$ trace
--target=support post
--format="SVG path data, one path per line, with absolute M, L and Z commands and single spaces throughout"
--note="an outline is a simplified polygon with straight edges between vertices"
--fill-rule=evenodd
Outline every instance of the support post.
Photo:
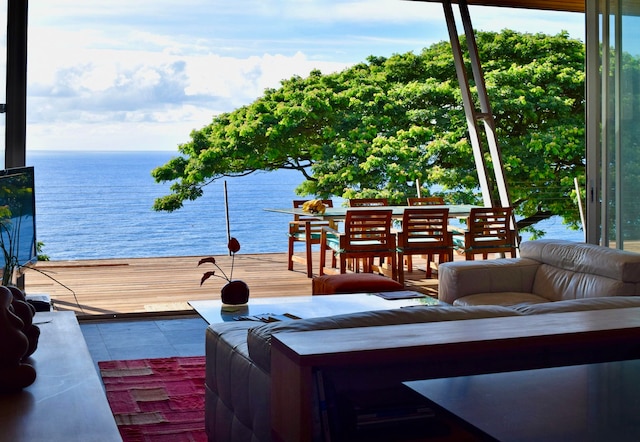
M 469 80 L 464 61 L 454 17 L 451 0 L 443 0 L 443 7 L 450 38 L 456 71 L 461 93 L 480 186 L 482 193 L 484 205 L 488 207 L 511 207 L 511 202 L 504 174 L 503 163 L 495 128 L 495 121 L 490 104 L 470 16 L 466 0 L 459 0 L 458 4 L 466 38 L 472 72 L 475 82 L 480 108 L 478 113 L 472 96 Z M 484 130 L 484 138 L 488 147 L 484 148 L 478 125 L 479 120 L 483 122 Z M 493 176 L 489 176 L 485 158 L 490 158 L 493 168 Z M 517 235 L 515 218 L 511 218 L 511 225 Z
M 8 0 L 7 15 L 7 51 L 6 74 L 6 113 L 5 136 L 5 168 L 26 166 L 26 102 L 27 80 L 27 38 L 28 0 Z

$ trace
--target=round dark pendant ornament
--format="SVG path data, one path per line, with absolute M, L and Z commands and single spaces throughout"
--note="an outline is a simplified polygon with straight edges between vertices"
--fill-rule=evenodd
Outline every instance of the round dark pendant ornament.
M 223 304 L 231 305 L 235 305 L 246 304 L 249 298 L 249 288 L 247 284 L 243 281 L 239 280 L 235 280 L 226 284 L 221 290 L 221 299 Z

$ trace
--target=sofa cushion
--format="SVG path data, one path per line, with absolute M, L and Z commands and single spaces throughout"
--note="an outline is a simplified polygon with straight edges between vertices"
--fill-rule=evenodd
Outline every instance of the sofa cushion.
M 312 279 L 312 295 L 335 294 L 363 293 L 370 292 L 378 292 L 397 291 L 404 290 L 404 285 L 390 278 L 381 275 L 369 273 L 348 273 L 344 274 L 317 276 Z
M 607 309 L 640 307 L 640 297 L 636 296 L 611 296 L 613 297 L 587 298 L 561 301 L 538 304 L 517 305 L 511 308 L 525 315 L 568 312 L 579 311 Z
M 575 272 L 593 274 L 632 283 L 640 283 L 640 254 L 591 244 L 549 239 L 523 242 L 520 246 L 520 257 L 530 258 L 552 266 Z
M 225 373 L 230 376 L 233 371 L 233 367 L 229 366 L 233 358 L 238 357 L 249 359 L 247 340 L 247 330 L 262 323 L 247 321 L 235 321 L 213 324 L 206 329 L 205 337 L 206 353 L 211 356 L 214 363 L 208 363 L 206 366 L 205 378 L 206 382 L 217 390 L 218 386 L 215 383 L 216 373 L 219 377 L 221 373 Z M 223 385 L 221 388 L 229 387 Z
M 640 295 L 637 291 L 640 290 L 640 285 L 622 281 L 618 279 L 613 279 L 595 274 L 582 273 L 557 267 L 547 264 L 542 264 L 537 272 L 531 292 L 534 294 L 545 297 L 551 301 L 558 301 L 562 300 L 595 297 L 618 296 L 631 296 Z
M 213 440 L 258 440 L 265 441 L 270 439 L 270 409 L 269 405 L 270 389 L 270 376 L 255 366 L 250 359 L 247 350 L 247 330 L 262 323 L 250 321 L 234 321 L 214 324 L 206 328 L 206 352 L 207 358 L 205 380 L 206 387 L 205 394 L 206 407 L 205 422 L 209 436 Z
M 459 261 L 440 263 L 438 273 L 438 299 L 443 302 L 452 303 L 458 298 L 478 293 L 505 292 L 512 292 L 531 293 L 534 281 L 540 262 L 526 258 L 509 258 L 505 259 L 498 259 L 478 261 Z
M 456 299 L 452 305 L 457 306 L 495 305 L 508 306 L 527 304 L 533 304 L 550 302 L 549 300 L 543 297 L 531 293 L 519 292 L 493 292 L 491 293 L 480 293 L 466 296 Z
M 507 307 L 495 306 L 457 307 L 442 305 L 436 306 L 416 306 L 397 309 L 363 312 L 326 317 L 287 321 L 266 324 L 249 329 L 247 339 L 249 354 L 253 362 L 265 371 L 270 372 L 271 356 L 270 346 L 272 334 L 320 330 L 418 323 L 509 316 L 519 315 L 520 313 Z

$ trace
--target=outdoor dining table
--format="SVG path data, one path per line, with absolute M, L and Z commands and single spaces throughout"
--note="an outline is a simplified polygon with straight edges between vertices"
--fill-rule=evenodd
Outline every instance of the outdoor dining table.
M 449 208 L 449 218 L 465 218 L 469 216 L 471 209 L 479 206 L 465 204 L 457 205 L 453 205 L 440 205 L 418 206 L 384 206 L 362 207 L 339 207 L 327 208 L 323 214 L 317 213 L 311 214 L 319 219 L 339 221 L 345 219 L 347 211 L 368 210 L 391 210 L 393 219 L 402 219 L 405 209 L 414 209 L 419 208 L 438 209 Z M 264 208 L 265 211 L 281 213 L 294 215 L 309 216 L 310 213 L 304 211 L 300 208 Z

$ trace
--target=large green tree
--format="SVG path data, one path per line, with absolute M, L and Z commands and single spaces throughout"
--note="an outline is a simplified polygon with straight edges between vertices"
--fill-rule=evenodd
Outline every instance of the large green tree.
M 154 201 L 154 209 L 170 211 L 180 208 L 184 201 L 199 198 L 206 184 L 221 177 L 245 175 L 258 170 L 295 169 L 301 172 L 300 195 L 354 197 L 385 197 L 397 204 L 416 194 L 415 180 L 452 203 L 476 203 L 480 201 L 478 182 L 450 45 L 444 41 L 424 49 L 420 54 L 410 53 L 394 55 L 388 58 L 371 56 L 368 60 L 337 73 L 325 74 L 315 71 L 306 78 L 296 77 L 281 82 L 281 87 L 268 90 L 251 104 L 213 118 L 212 123 L 191 133 L 191 140 L 179 146 L 180 155 L 152 172 L 157 182 L 172 182 L 171 193 Z M 475 36 L 495 117 L 506 177 L 516 211 L 523 218 L 520 223 L 522 228 L 553 215 L 560 215 L 570 226 L 577 226 L 579 220 L 574 183 L 575 176 L 584 184 L 584 44 L 563 33 L 556 35 L 524 34 L 506 30 L 499 33 L 479 32 Z

